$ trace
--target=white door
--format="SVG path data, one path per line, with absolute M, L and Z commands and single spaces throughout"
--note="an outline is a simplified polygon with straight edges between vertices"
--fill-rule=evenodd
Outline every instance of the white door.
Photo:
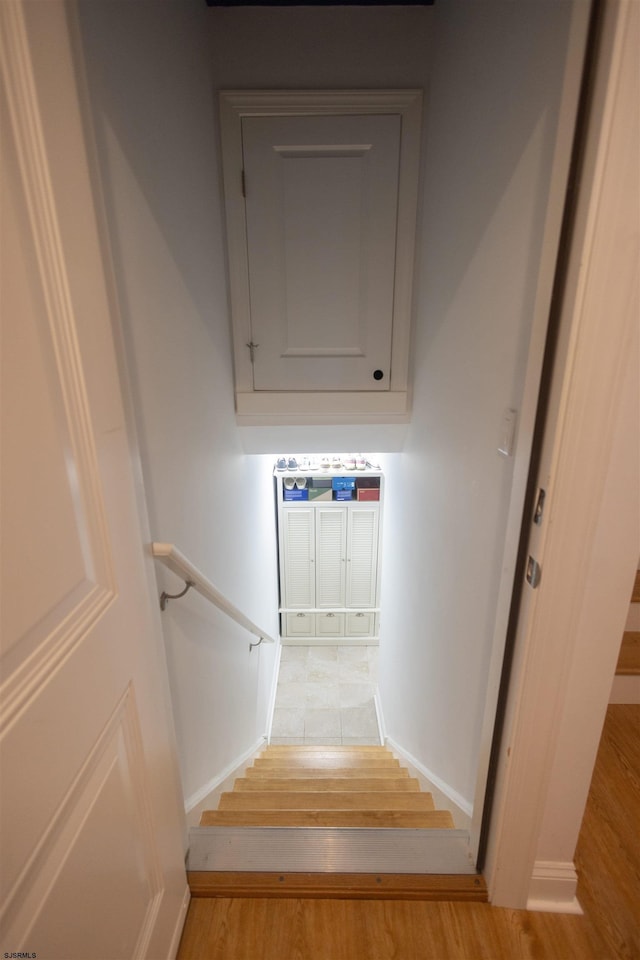
M 377 585 L 379 509 L 377 505 L 365 507 L 352 506 L 349 511 L 347 563 L 347 607 L 372 607 L 376 605 Z
M 345 606 L 345 584 L 347 507 L 316 507 L 316 607 L 321 608 L 339 608 Z M 327 624 L 327 632 L 331 629 L 331 624 Z
M 363 116 L 245 117 L 242 121 L 243 159 L 246 189 L 246 221 L 251 313 L 254 390 L 362 390 L 385 391 L 389 389 L 394 287 L 401 121 L 398 114 Z
M 0 745 L 1 799 L 0 942 L 9 955 L 86 960 L 173 956 L 187 901 L 181 804 L 159 619 L 150 597 L 114 345 L 107 289 L 91 189 L 64 5 L 56 2 L 23 4 L 9 0 L 0 4 L 0 37 L 4 91 L 1 107 L 3 158 L 2 195 L 2 596 Z
M 315 604 L 315 550 L 314 507 L 283 507 L 282 513 L 284 558 L 284 606 L 288 608 L 313 608 Z

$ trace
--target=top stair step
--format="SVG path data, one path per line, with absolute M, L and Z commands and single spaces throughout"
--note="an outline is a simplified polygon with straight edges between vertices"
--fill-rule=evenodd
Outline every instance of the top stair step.
M 284 756 L 293 757 L 325 756 L 338 759 L 362 758 L 367 759 L 377 758 L 382 759 L 393 759 L 393 755 L 388 748 L 380 746 L 368 746 L 364 745 L 356 746 L 324 745 L 269 745 L 259 755 L 260 759 L 277 758 Z

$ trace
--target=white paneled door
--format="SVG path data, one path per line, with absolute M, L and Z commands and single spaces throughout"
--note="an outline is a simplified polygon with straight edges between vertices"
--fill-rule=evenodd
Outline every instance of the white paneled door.
M 3 89 L 1 107 L 3 156 L 2 189 L 2 596 L 0 741 L 1 793 L 0 949 L 4 954 L 84 960 L 168 957 L 174 952 L 188 896 L 183 861 L 183 820 L 158 614 L 152 606 L 115 352 L 110 304 L 93 197 L 65 6 L 59 2 L 23 3 L 6 0 L 0 6 Z

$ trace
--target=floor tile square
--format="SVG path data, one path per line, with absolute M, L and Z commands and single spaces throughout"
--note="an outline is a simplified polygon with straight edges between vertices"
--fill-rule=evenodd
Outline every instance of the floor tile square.
M 378 736 L 378 728 L 375 707 L 373 701 L 365 706 L 361 706 L 341 709 L 340 713 L 341 717 L 341 728 L 343 737 L 369 737 L 373 738 Z
M 281 648 L 281 663 L 296 660 L 306 661 L 308 657 L 309 646 L 301 646 L 285 645 L 283 644 Z
M 283 707 L 291 708 L 298 707 L 303 708 L 305 704 L 305 692 L 306 684 L 303 682 L 290 682 L 280 683 L 279 681 L 276 694 L 276 708 Z
M 305 710 L 300 707 L 295 708 L 277 707 L 274 711 L 271 735 L 278 737 L 304 737 Z
M 330 684 L 313 682 L 307 682 L 303 684 L 303 699 L 302 704 L 307 708 L 327 708 L 338 710 L 340 706 L 340 697 L 339 686 L 334 683 Z
M 334 738 L 342 738 L 340 711 L 335 710 L 310 708 L 305 711 L 304 720 L 304 733 L 305 739 L 312 737 L 317 738 L 331 737 Z
M 370 682 L 340 682 L 338 686 L 340 708 L 360 707 L 366 705 L 369 701 L 373 701 L 375 693 L 375 685 Z

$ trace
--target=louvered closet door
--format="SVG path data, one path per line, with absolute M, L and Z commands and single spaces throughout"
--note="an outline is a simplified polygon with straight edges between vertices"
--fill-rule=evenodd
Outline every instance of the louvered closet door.
M 320 608 L 345 607 L 345 573 L 346 549 L 347 508 L 343 507 L 323 508 L 317 507 L 316 512 L 316 606 Z
M 315 607 L 314 518 L 314 511 L 312 507 L 283 507 L 284 556 L 284 606 L 291 608 L 311 608 Z
M 354 505 L 349 509 L 346 594 L 346 606 L 354 608 L 376 606 L 376 600 L 379 506 L 359 507 Z

